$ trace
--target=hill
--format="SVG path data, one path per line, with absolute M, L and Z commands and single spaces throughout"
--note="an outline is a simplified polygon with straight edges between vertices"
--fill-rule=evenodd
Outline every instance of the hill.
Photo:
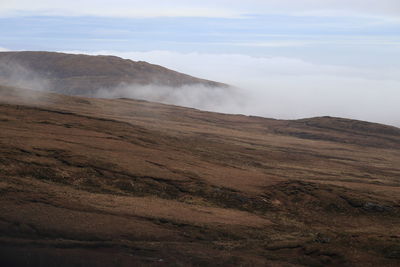
M 338 118 L 324 117 L 291 121 L 223 114 L 129 99 L 102 99 L 68 96 L 0 86 L 0 262 L 2 266 L 304 266 L 397 266 L 400 260 L 400 129 L 383 125 Z
M 184 74 L 156 65 L 141 61 L 134 61 L 112 56 L 95 56 L 48 52 L 40 52 L 24 51 L 22 52 L 0 52 L 0 83 L 3 79 L 3 85 L 7 80 L 9 85 L 16 85 L 22 87 L 30 88 L 34 85 L 33 80 L 37 83 L 38 89 L 46 88 L 52 91 L 64 94 L 72 95 L 93 96 L 100 89 L 104 89 L 113 88 L 122 84 L 147 85 L 159 85 L 171 87 L 180 87 L 190 85 L 201 85 L 207 87 L 219 87 L 224 88 L 229 87 L 225 84 L 197 78 Z

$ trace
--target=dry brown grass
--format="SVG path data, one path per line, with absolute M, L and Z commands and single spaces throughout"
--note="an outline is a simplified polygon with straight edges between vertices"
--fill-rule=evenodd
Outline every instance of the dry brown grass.
M 7 81 L 9 77 L 16 74 L 13 68 L 19 71 L 18 73 L 21 77 L 21 70 L 30 74 L 20 79 L 31 79 L 30 75 L 36 78 L 55 92 L 71 95 L 92 96 L 96 94 L 100 88 L 114 88 L 124 84 L 147 85 L 160 85 L 164 86 L 177 87 L 189 85 L 202 85 L 208 87 L 219 87 L 224 88 L 229 87 L 225 84 L 197 78 L 156 65 L 141 61 L 134 61 L 112 56 L 94 56 L 49 52 L 27 51 L 22 51 L 18 52 L 0 52 L 0 64 L 5 67 L 0 68 L 0 81 Z
M 4 263 L 31 266 L 41 262 L 46 265 L 72 266 L 85 264 L 95 266 L 165 265 L 192 266 L 204 265 L 247 266 L 396 266 L 400 259 L 400 130 L 392 127 L 336 118 L 319 118 L 295 121 L 285 121 L 243 116 L 221 114 L 127 99 L 111 100 L 82 98 L 31 92 L 20 89 L 0 87 L 0 258 Z

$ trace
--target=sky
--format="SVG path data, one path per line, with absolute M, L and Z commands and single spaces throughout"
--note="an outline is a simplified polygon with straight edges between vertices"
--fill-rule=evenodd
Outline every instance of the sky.
M 94 54 L 111 54 L 135 60 L 143 60 L 196 76 L 228 83 L 240 88 L 244 103 L 239 104 L 232 102 L 211 107 L 194 106 L 223 112 L 240 113 L 276 118 L 289 119 L 330 115 L 365 120 L 400 126 L 400 21 L 400 0 L 257 0 L 239 1 L 211 0 L 196 1 L 186 0 L 126 1 L 120 0 L 42 1 L 0 0 L 0 51 L 15 50 L 39 50 Z

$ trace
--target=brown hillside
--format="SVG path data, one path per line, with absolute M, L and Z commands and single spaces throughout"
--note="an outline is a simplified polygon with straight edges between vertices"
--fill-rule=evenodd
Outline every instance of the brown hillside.
M 112 88 L 121 84 L 154 85 L 160 85 L 174 87 L 180 87 L 186 85 L 201 85 L 209 87 L 227 87 L 227 85 L 220 83 L 197 78 L 188 75 L 173 71 L 163 67 L 145 62 L 128 60 L 113 56 L 96 56 L 82 55 L 48 52 L 37 52 L 26 51 L 22 52 L 0 52 L 0 80 L 9 77 L 11 72 L 18 72 L 21 66 L 29 71 L 37 73 L 42 78 L 50 83 L 49 88 L 56 92 L 71 95 L 84 95 L 88 96 L 93 95 L 99 88 Z
M 358 121 L 327 117 L 290 121 L 222 114 L 128 99 L 97 99 L 36 92 L 2 86 L 0 93 L 0 266 L 399 266 L 400 260 L 400 133 L 398 128 Z

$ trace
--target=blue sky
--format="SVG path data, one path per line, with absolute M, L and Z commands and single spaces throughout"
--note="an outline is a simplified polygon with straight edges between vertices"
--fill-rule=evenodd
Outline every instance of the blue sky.
M 35 1 L 14 0 L 0 2 L 0 50 L 37 50 L 77 52 L 95 54 L 113 54 L 137 60 L 144 60 L 163 65 L 183 72 L 240 86 L 258 96 L 274 100 L 269 106 L 276 102 L 290 103 L 292 95 L 297 95 L 301 104 L 295 109 L 292 104 L 281 107 L 252 110 L 244 109 L 236 112 L 284 118 L 293 118 L 317 115 L 336 115 L 371 120 L 400 125 L 393 113 L 400 114 L 400 110 L 392 99 L 399 100 L 400 95 L 394 88 L 400 87 L 400 0 L 346 0 L 316 0 L 184 1 L 142 1 L 106 0 L 58 1 L 39 0 Z M 366 95 L 365 101 L 356 108 L 343 105 L 343 98 L 360 93 Z M 329 89 L 329 99 L 320 93 Z M 370 110 L 383 109 L 377 116 Z M 238 80 L 238 73 L 245 77 Z
M 36 16 L 32 15 L 25 16 L 0 17 L 1 46 L 12 50 L 48 50 L 52 51 L 73 50 L 95 51 L 100 50 L 135 51 L 166 50 L 171 51 L 213 53 L 236 53 L 257 56 L 285 56 L 302 58 L 306 60 L 339 64 L 364 64 L 372 61 L 376 64 L 400 66 L 399 59 L 392 55 L 400 56 L 400 24 L 395 21 L 383 23 L 380 18 L 366 17 L 323 17 L 276 14 L 256 15 L 248 14 L 242 18 L 171 17 L 135 18 L 80 16 Z

